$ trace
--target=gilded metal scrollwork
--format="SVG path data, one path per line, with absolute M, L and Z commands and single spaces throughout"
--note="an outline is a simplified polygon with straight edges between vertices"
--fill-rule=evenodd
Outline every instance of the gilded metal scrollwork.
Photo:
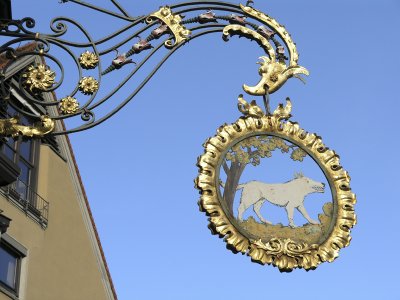
M 89 129 L 101 123 L 112 116 L 135 97 L 172 54 L 190 41 L 209 34 L 222 33 L 223 39 L 228 40 L 229 36 L 239 35 L 257 42 L 263 50 L 259 70 L 261 81 L 253 87 L 243 85 L 244 91 L 249 94 L 256 95 L 272 94 L 284 84 L 288 78 L 309 72 L 297 64 L 298 56 L 296 48 L 285 28 L 273 19 L 252 7 L 216 1 L 204 1 L 182 3 L 162 7 L 153 13 L 135 18 L 126 13 L 120 14 L 92 5 L 88 6 L 78 1 L 73 2 L 127 22 L 124 26 L 109 35 L 94 39 L 84 26 L 70 18 L 61 16 L 51 20 L 49 34 L 35 31 L 35 20 L 28 18 L 7 21 L 0 29 L 0 35 L 10 39 L 0 47 L 0 58 L 3 62 L 0 72 L 0 97 L 11 100 L 7 74 L 27 58 L 35 59 L 37 65 L 28 66 L 23 73 L 19 88 L 24 99 L 31 106 L 25 106 L 19 109 L 19 113 L 30 118 L 36 118 L 28 107 L 46 105 L 48 117 L 54 120 L 78 119 L 78 122 L 65 122 L 75 127 L 66 129 L 59 125 L 52 134 L 65 134 Z M 70 108 L 62 110 L 65 105 L 56 99 L 43 104 L 43 98 L 49 99 L 53 97 L 52 93 L 59 94 L 74 98 L 79 102 L 80 106 L 73 106 L 74 113 Z M 153 60 L 157 53 L 166 50 L 167 53 L 140 82 L 135 82 L 137 72 L 148 71 L 145 67 L 146 63 Z M 110 101 L 123 86 L 134 87 L 132 92 L 119 101 Z M 108 81 L 103 85 L 102 77 L 119 70 L 121 75 L 120 79 Z M 70 40 L 68 33 L 71 28 L 81 37 L 79 42 Z M 290 55 L 290 61 L 286 60 L 284 44 Z M 61 50 L 66 55 L 64 60 L 58 59 Z M 110 109 L 101 109 L 105 103 L 111 103 Z M 112 59 L 109 54 L 116 51 L 116 56 Z M 74 71 L 79 80 L 72 79 Z M 70 83 L 75 83 L 75 87 L 70 90 Z M 97 93 L 101 87 L 103 93 Z M 21 42 L 27 43 L 20 47 Z
M 286 30 L 284 26 L 280 25 L 276 20 L 261 12 L 251 7 L 240 5 L 241 9 L 247 14 L 261 21 L 274 31 L 268 31 L 264 28 L 259 26 L 258 29 L 259 33 L 244 26 L 238 25 L 228 25 L 224 30 L 224 39 L 227 40 L 227 36 L 235 34 L 247 37 L 257 42 L 265 51 L 269 55 L 260 57 L 261 61 L 259 71 L 261 78 L 258 84 L 254 86 L 243 85 L 244 91 L 251 95 L 259 95 L 272 94 L 285 84 L 288 79 L 292 77 L 298 77 L 298 74 L 309 75 L 308 70 L 303 67 L 298 65 L 298 53 L 295 44 Z M 283 52 L 281 54 L 278 60 L 269 41 L 271 41 L 276 33 L 280 36 L 288 48 L 290 58 L 289 65 L 286 65 Z M 284 51 L 283 47 L 279 46 L 278 42 L 274 41 L 277 46 L 277 51 Z
M 35 26 L 34 19 L 9 20 L 0 26 L 0 35 L 12 38 L 0 47 L 0 58 L 4 60 L 0 72 L 0 96 L 21 114 L 39 121 L 33 126 L 20 125 L 17 117 L 0 120 L 0 135 L 9 136 L 41 137 L 47 134 L 65 134 L 89 129 L 107 120 L 133 99 L 174 52 L 191 40 L 213 33 L 221 33 L 226 42 L 230 36 L 237 35 L 256 41 L 266 54 L 260 57 L 259 74 L 261 78 L 255 86 L 243 85 L 244 91 L 251 95 L 264 96 L 266 112 L 253 100 L 249 103 L 240 95 L 238 107 L 244 116 L 231 125 L 220 126 L 216 135 L 205 143 L 205 153 L 198 159 L 199 174 L 195 183 L 201 194 L 199 205 L 210 217 L 210 227 L 222 237 L 231 248 L 248 255 L 255 261 L 265 264 L 273 264 L 283 271 L 299 268 L 312 269 L 322 262 L 334 260 L 341 249 L 350 243 L 350 230 L 356 222 L 354 207 L 356 199 L 350 188 L 350 177 L 340 164 L 338 155 L 324 145 L 320 137 L 305 131 L 296 123 L 290 121 L 292 105 L 290 99 L 280 105 L 271 114 L 267 96 L 282 87 L 289 78 L 309 74 L 308 70 L 298 64 L 299 57 L 295 44 L 284 27 L 271 17 L 249 6 L 252 1 L 247 1 L 246 6 L 216 1 L 198 1 L 166 6 L 151 14 L 134 18 L 118 5 L 121 14 L 79 1 L 73 2 L 127 22 L 124 26 L 111 34 L 95 40 L 82 25 L 70 18 L 58 17 L 51 21 L 49 34 L 38 33 L 32 30 Z M 235 143 L 244 142 L 245 138 L 263 134 L 271 137 L 267 138 L 269 145 L 260 139 L 253 139 L 264 147 L 270 146 L 288 153 L 290 148 L 292 161 L 301 162 L 308 155 L 314 159 L 327 177 L 334 198 L 332 206 L 324 205 L 325 219 L 333 224 L 326 239 L 320 243 L 316 240 L 299 242 L 290 236 L 275 236 L 266 241 L 245 236 L 230 221 L 221 205 L 218 188 L 220 184 L 218 174 L 222 158 Z M 67 81 L 64 77 L 64 62 L 56 58 L 57 52 L 51 52 L 53 46 L 67 54 L 78 75 L 75 88 L 62 99 L 44 103 L 43 99 L 54 99 L 53 93 Z M 22 98 L 30 105 L 22 105 L 10 96 L 10 79 L 6 76 L 27 57 L 31 59 L 32 65 L 23 70 L 18 89 Z M 161 49 L 168 52 L 140 83 L 136 83 L 136 73 Z M 134 90 L 108 111 L 98 108 L 105 103 L 116 103 L 112 99 L 122 87 L 135 83 Z M 110 80 L 103 87 L 110 90 L 99 93 L 102 77 L 122 68 L 125 75 L 118 80 Z M 80 118 L 83 123 L 67 129 L 60 126 L 55 127 L 55 121 L 74 117 Z M 68 30 L 72 26 L 84 39 L 79 42 L 68 40 Z M 35 106 L 46 106 L 46 115 L 39 116 L 30 110 Z M 43 63 L 50 60 L 52 67 L 58 68 L 56 83 L 56 73 Z M 108 54 L 115 51 L 117 56 L 111 60 Z M 92 70 L 98 74 L 91 77 L 86 70 Z M 293 144 L 289 147 L 279 137 Z M 267 156 L 271 151 L 264 151 L 262 155 Z M 187 19 L 182 13 L 192 14 Z M 78 89 L 87 97 L 77 94 Z M 29 43 L 19 48 L 21 42 Z M 252 160 L 254 166 L 260 161 Z
M 16 136 L 35 137 L 42 137 L 47 134 L 51 133 L 55 129 L 55 124 L 53 120 L 46 116 L 42 116 L 40 122 L 38 122 L 33 126 L 27 126 L 19 124 L 19 118 L 15 117 L 8 119 L 0 119 L 0 135 L 5 136 L 18 137 Z
M 274 62 L 276 58 L 276 56 L 274 50 L 268 39 L 263 36 L 255 31 L 251 29 L 241 25 L 229 25 L 224 28 L 223 33 L 223 40 L 228 41 L 229 36 L 237 35 L 244 36 L 248 38 L 257 42 L 265 51 Z
M 259 20 L 271 28 L 278 33 L 283 40 L 289 50 L 290 58 L 289 66 L 293 67 L 297 65 L 299 57 L 296 46 L 290 35 L 284 26 L 278 23 L 275 19 L 260 11 L 254 8 L 249 6 L 245 6 L 241 4 L 240 6 L 243 11 L 247 14 Z
M 173 14 L 169 6 L 165 6 L 160 8 L 160 10 L 150 15 L 146 20 L 147 23 L 152 23 L 154 18 L 161 20 L 169 29 L 173 33 L 175 38 L 175 42 L 172 42 L 172 40 L 168 40 L 164 43 L 167 48 L 171 48 L 179 44 L 188 39 L 191 33 L 191 31 L 187 29 L 181 23 L 182 19 L 181 15 Z

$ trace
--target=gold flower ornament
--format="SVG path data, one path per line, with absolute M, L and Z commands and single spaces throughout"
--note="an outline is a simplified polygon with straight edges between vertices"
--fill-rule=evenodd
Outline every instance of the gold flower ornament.
M 22 76 L 25 80 L 24 81 L 24 86 L 32 92 L 39 92 L 44 91 L 52 87 L 55 82 L 55 76 L 56 76 L 55 72 L 51 70 L 47 65 L 40 64 L 36 66 L 29 66 L 26 72 L 23 73 Z
M 70 96 L 69 96 L 62 99 L 61 98 L 60 105 L 60 110 L 62 114 L 71 114 L 75 113 L 78 109 L 79 108 L 79 104 L 77 100 L 74 98 Z
M 98 90 L 99 87 L 98 82 L 97 80 L 90 76 L 91 77 L 83 77 L 79 82 L 79 90 L 86 95 L 90 95 L 94 93 Z
M 98 64 L 99 60 L 97 55 L 91 52 L 87 51 L 86 51 L 82 53 L 79 58 L 79 62 L 82 68 L 87 69 L 94 69 Z

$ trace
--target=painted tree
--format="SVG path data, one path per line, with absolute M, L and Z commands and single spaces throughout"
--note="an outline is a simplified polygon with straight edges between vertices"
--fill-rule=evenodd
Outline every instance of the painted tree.
M 298 161 L 302 161 L 307 154 L 302 149 L 279 138 L 271 136 L 256 136 L 247 138 L 232 147 L 227 153 L 224 161 L 222 165 L 223 169 L 227 176 L 224 188 L 223 198 L 228 207 L 230 213 L 233 215 L 233 204 L 237 186 L 238 186 L 240 178 L 246 166 L 249 164 L 256 166 L 260 165 L 261 158 L 266 158 L 271 157 L 273 152 L 279 149 L 283 153 L 291 153 L 291 159 Z

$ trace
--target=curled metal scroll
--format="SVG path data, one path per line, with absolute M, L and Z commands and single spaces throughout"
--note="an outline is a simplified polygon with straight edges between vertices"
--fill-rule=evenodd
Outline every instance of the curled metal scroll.
M 59 135 L 85 130 L 104 122 L 131 101 L 171 55 L 189 41 L 211 33 L 222 33 L 223 40 L 228 41 L 230 36 L 239 35 L 256 41 L 265 52 L 261 57 L 260 82 L 254 86 L 243 85 L 243 89 L 247 94 L 258 95 L 270 94 L 278 90 L 290 77 L 296 77 L 300 74 L 308 75 L 308 71 L 297 64 L 298 56 L 295 45 L 285 28 L 272 18 L 248 5 L 238 5 L 215 1 L 202 1 L 188 2 L 162 7 L 157 11 L 145 16 L 134 18 L 115 1 L 112 1 L 121 13 L 112 12 L 78 0 L 62 0 L 61 3 L 72 2 L 96 10 L 126 21 L 127 25 L 102 39 L 94 40 L 84 27 L 75 20 L 65 17 L 56 17 L 50 23 L 51 34 L 34 33 L 35 21 L 30 18 L 8 21 L 0 20 L 0 35 L 11 39 L 0 47 L 0 56 L 7 57 L 7 62 L 0 70 L 0 96 L 5 99 L 20 113 L 39 121 L 45 116 L 47 120 L 79 119 L 80 124 L 75 127 L 64 130 L 53 126 L 53 130 L 48 134 Z M 129 83 L 154 54 L 164 49 L 166 55 L 131 93 L 111 110 L 96 117 L 96 112 L 124 86 Z M 11 101 L 8 75 L 10 69 L 26 58 L 36 58 L 36 64 L 27 66 L 19 77 L 18 90 L 22 96 L 30 105 L 21 107 Z M 114 86 L 106 91 L 110 84 L 102 86 L 102 78 L 121 69 L 130 70 Z M 83 40 L 76 42 L 66 39 L 70 26 L 80 32 Z M 66 95 L 57 95 L 57 90 L 66 83 L 73 82 L 74 86 Z M 64 65 L 68 63 L 76 68 L 73 78 L 67 78 Z M 45 107 L 46 112 L 38 114 L 30 109 L 31 105 Z M 32 47 L 25 51 L 18 51 L 17 46 L 21 44 L 33 43 Z M 63 62 L 58 56 L 61 52 L 70 60 Z M 54 95 L 63 96 L 53 101 L 45 101 L 42 99 L 54 99 Z M 109 53 L 116 53 L 114 60 L 109 58 Z M 49 68 L 50 63 L 58 69 L 54 70 Z M 109 45 L 110 41 L 115 41 L 111 47 L 104 44 Z M 101 89 L 101 98 L 97 95 Z M 9 133 L 1 132 L 4 136 Z

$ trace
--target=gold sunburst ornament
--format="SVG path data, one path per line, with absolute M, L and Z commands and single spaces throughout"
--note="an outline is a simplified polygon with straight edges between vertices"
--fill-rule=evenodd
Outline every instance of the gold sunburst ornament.
M 208 215 L 212 232 L 223 238 L 231 250 L 249 255 L 253 261 L 263 264 L 271 264 L 278 267 L 280 271 L 290 271 L 295 268 L 314 269 L 322 262 L 331 262 L 338 257 L 340 249 L 349 245 L 351 239 L 350 230 L 356 223 L 354 208 L 356 199 L 350 188 L 350 177 L 340 164 L 338 155 L 323 144 L 321 137 L 304 130 L 296 123 L 287 120 L 291 117 L 291 103 L 288 98 L 286 106 L 281 105 L 271 114 L 264 114 L 254 101 L 250 105 L 240 95 L 239 100 L 239 110 L 245 115 L 232 124 L 221 126 L 214 137 L 209 138 L 204 144 L 205 152 L 198 160 L 199 174 L 194 183 L 201 195 L 199 203 L 200 209 Z M 306 160 L 312 164 L 307 173 L 288 174 L 278 181 L 274 176 L 285 171 L 290 172 L 290 166 L 301 168 Z M 277 167 L 276 162 L 271 162 L 271 158 L 280 156 L 290 160 L 284 164 L 285 169 Z M 273 215 L 272 205 L 286 217 L 280 219 Z
M 94 93 L 98 90 L 99 87 L 98 82 L 97 80 L 90 76 L 91 77 L 83 77 L 79 82 L 79 90 L 86 95 L 90 95 Z
M 71 114 L 75 113 L 78 109 L 79 108 L 79 104 L 77 100 L 73 97 L 69 96 L 60 100 L 59 108 L 62 114 Z
M 29 66 L 28 69 L 21 75 L 24 79 L 23 83 L 25 88 L 34 93 L 46 91 L 54 85 L 55 81 L 56 73 L 47 66 L 42 64 L 35 66 Z
M 86 51 L 82 53 L 79 58 L 79 62 L 83 69 L 93 69 L 98 65 L 99 61 L 99 60 L 98 56 L 94 53 L 89 51 Z

